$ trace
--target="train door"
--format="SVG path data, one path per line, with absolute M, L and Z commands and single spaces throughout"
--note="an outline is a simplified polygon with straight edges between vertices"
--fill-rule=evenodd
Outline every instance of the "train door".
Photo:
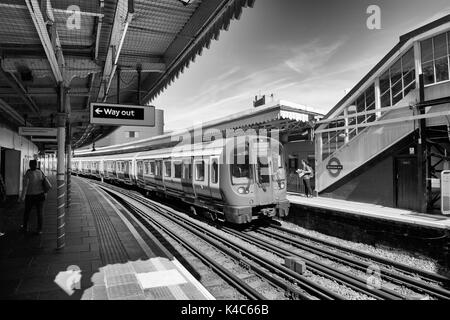
M 195 193 L 197 197 L 211 197 L 211 194 L 209 186 L 209 176 L 208 163 L 207 158 L 201 157 L 197 157 L 199 158 L 194 158 L 194 187 Z
M 272 204 L 274 201 L 273 185 L 272 176 L 272 162 L 271 158 L 270 153 L 269 143 L 265 142 L 259 142 L 253 144 L 252 152 L 255 165 L 255 181 L 256 185 L 255 192 L 256 203 L 260 205 L 265 205 Z
M 191 196 L 195 196 L 194 193 L 192 177 L 192 158 L 184 158 L 182 164 L 182 180 L 181 180 L 183 191 L 186 195 Z
M 209 165 L 210 171 L 210 175 L 209 173 L 210 181 L 210 185 L 211 197 L 217 199 L 221 199 L 220 185 L 219 176 L 219 157 L 215 156 L 210 158 L 210 167 Z
M 139 185 L 141 186 L 145 185 L 144 174 L 144 162 L 141 160 L 139 160 L 135 163 L 137 163 L 137 180 Z M 145 162 L 145 164 L 147 167 L 148 169 L 148 162 Z

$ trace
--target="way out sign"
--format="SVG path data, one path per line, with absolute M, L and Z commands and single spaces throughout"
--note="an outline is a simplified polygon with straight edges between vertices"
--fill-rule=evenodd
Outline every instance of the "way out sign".
M 125 125 L 132 126 L 155 126 L 155 107 L 151 106 L 144 106 L 124 105 L 104 103 L 90 103 L 90 122 L 93 124 L 99 124 L 115 126 L 121 126 Z

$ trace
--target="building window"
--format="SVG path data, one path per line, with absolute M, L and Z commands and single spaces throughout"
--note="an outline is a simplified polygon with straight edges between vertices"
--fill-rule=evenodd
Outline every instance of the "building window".
M 382 108 L 386 107 L 393 106 L 403 99 L 410 91 L 416 88 L 415 77 L 415 68 L 414 49 L 412 48 L 392 65 L 380 78 L 381 106 Z
M 135 131 L 130 131 L 126 132 L 126 137 L 129 138 L 138 138 L 139 136 L 139 132 Z
M 422 64 L 422 71 L 424 75 L 424 84 L 427 85 L 449 80 L 450 50 L 450 32 L 447 32 L 421 42 Z

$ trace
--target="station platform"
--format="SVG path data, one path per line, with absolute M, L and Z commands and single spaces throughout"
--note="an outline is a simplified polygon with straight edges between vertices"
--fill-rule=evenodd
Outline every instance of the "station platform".
M 375 219 L 379 219 L 401 223 L 446 230 L 450 230 L 450 216 L 425 214 L 412 211 L 371 204 L 321 197 L 308 198 L 299 194 L 289 193 L 288 196 L 288 200 L 293 204 L 314 208 L 328 210 L 345 214 L 355 215 Z
M 56 299 L 93 300 L 211 300 L 215 299 L 188 270 L 147 230 L 112 198 L 98 188 L 73 176 L 72 181 L 72 205 L 66 212 L 66 245 L 64 249 L 56 250 L 56 194 L 55 187 L 49 192 L 44 211 L 44 229 L 42 235 L 21 232 L 23 205 L 15 202 L 5 208 L 0 208 L 3 221 L 2 231 L 7 235 L 0 237 L 0 299 L 13 299 L 52 300 Z M 36 216 L 33 211 L 30 217 L 30 230 L 35 226 Z M 49 174 L 52 185 L 56 186 L 55 175 Z
M 414 256 L 430 258 L 436 260 L 440 264 L 446 267 L 450 267 L 450 217 L 439 215 L 433 215 L 375 205 L 321 197 L 311 198 L 301 195 L 289 193 L 287 198 L 291 203 L 291 208 L 287 220 L 301 227 L 328 235 L 354 242 L 394 249 L 408 252 Z

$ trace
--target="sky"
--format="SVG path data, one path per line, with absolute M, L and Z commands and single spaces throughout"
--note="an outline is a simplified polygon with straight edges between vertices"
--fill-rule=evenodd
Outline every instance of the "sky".
M 366 74 L 398 43 L 400 36 L 450 11 L 450 3 L 446 0 L 256 0 L 253 8 L 244 8 L 240 20 L 233 20 L 228 31 L 222 31 L 218 41 L 213 41 L 209 50 L 205 49 L 174 83 L 150 103 L 165 112 L 165 131 L 181 129 L 250 109 L 255 96 L 261 94 L 274 94 L 276 99 L 286 100 L 311 107 L 317 112 L 326 113 Z M 381 29 L 370 30 L 367 26 L 367 21 L 371 15 L 366 12 L 370 5 L 378 5 L 381 11 Z

